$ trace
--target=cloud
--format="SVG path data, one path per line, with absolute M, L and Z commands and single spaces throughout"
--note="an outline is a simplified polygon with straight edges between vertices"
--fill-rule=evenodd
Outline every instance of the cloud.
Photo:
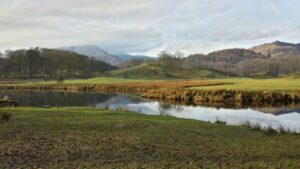
M 74 45 L 95 44 L 113 53 L 152 53 L 162 49 L 171 51 L 182 50 L 186 53 L 199 52 L 205 52 L 216 48 L 228 46 L 228 44 L 237 45 L 244 41 L 254 41 L 261 39 L 277 38 L 278 37 L 285 38 L 283 32 L 291 28 L 296 21 L 298 13 L 297 8 L 291 8 L 300 4 L 298 1 L 290 0 L 294 2 L 289 4 L 276 0 L 267 0 L 263 2 L 260 0 L 246 1 L 234 0 L 219 0 L 215 1 L 207 0 L 150 0 L 146 1 L 136 0 L 57 0 L 46 1 L 38 0 L 0 0 L 0 49 L 37 46 L 50 47 L 56 47 L 70 45 Z M 292 18 L 288 22 L 286 18 Z M 285 11 L 290 11 L 290 15 Z
M 258 29 L 254 29 L 256 30 L 247 31 L 243 31 L 229 34 L 226 35 L 224 34 L 223 40 L 231 40 L 235 41 L 240 40 L 254 40 L 266 38 L 275 37 L 281 35 L 281 32 L 277 30 L 266 31 L 264 32 Z

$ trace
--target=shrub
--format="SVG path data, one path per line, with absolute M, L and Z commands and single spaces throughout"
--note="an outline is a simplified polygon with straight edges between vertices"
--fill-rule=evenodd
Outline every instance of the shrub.
M 0 120 L 7 121 L 9 120 L 12 115 L 10 114 L 12 113 L 4 112 L 0 112 Z

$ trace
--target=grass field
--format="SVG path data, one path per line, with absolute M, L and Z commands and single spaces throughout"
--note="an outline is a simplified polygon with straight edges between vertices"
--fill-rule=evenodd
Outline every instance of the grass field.
M 12 119 L 6 122 L 0 121 L 0 168 L 94 168 L 202 168 L 300 168 L 300 135 L 278 134 L 270 136 L 258 131 L 253 131 L 246 127 L 230 126 L 219 124 L 213 124 L 192 120 L 177 119 L 172 117 L 160 116 L 149 116 L 127 112 L 104 110 L 97 110 L 89 108 L 53 108 L 49 109 L 35 108 L 7 108 L 1 110 L 12 112 Z
M 261 79 L 241 78 L 227 78 L 223 79 L 206 79 L 198 80 L 198 81 L 205 82 L 218 82 L 225 83 L 225 85 L 216 85 L 200 87 L 195 87 L 198 89 L 222 89 L 246 91 L 300 91 L 300 78 L 285 78 L 265 79 Z M 145 84 L 153 82 L 154 81 L 152 80 L 138 79 L 130 79 L 116 78 L 106 77 L 102 77 L 100 78 L 95 78 L 83 80 L 67 80 L 66 79 L 65 84 L 105 84 L 128 83 L 141 82 Z M 157 82 L 161 82 L 162 80 L 153 80 L 155 81 Z M 50 82 L 46 82 L 49 83 L 57 83 L 54 81 Z M 194 80 L 192 81 L 197 81 L 197 80 L 198 79 Z
M 197 89 L 202 89 L 206 90 L 213 89 L 226 89 L 230 90 L 251 91 L 300 91 L 300 78 L 283 78 L 263 79 L 241 78 L 226 78 L 222 79 L 195 79 L 191 80 L 194 82 L 198 81 L 202 83 L 216 83 L 214 82 L 224 83 L 224 85 L 216 85 L 197 87 L 191 87 Z M 99 77 L 97 78 L 83 79 L 65 80 L 63 84 L 83 84 L 81 85 L 88 84 L 118 84 L 118 83 L 122 84 L 129 83 L 133 85 L 136 84 L 150 84 L 154 82 L 164 82 L 171 81 L 169 82 L 180 81 L 183 83 L 186 81 L 187 83 L 191 81 L 182 80 L 178 79 L 179 80 L 161 80 L 139 79 L 129 79 L 109 77 Z M 39 81 L 35 82 L 30 82 L 18 83 L 14 85 L 44 85 L 57 84 L 57 81 Z M 12 85 L 11 83 L 7 85 Z
M 126 79 L 122 78 L 104 77 L 99 77 L 99 78 L 81 79 L 70 80 L 66 80 L 65 79 L 64 84 L 111 84 L 120 83 L 143 82 L 147 82 L 150 80 L 142 79 Z M 50 82 L 46 82 L 46 84 L 53 83 L 51 84 L 55 84 L 58 82 L 54 81 L 48 81 Z
M 110 84 L 123 83 L 142 82 L 149 82 L 154 80 L 140 79 L 129 79 L 110 77 L 95 77 L 97 78 L 81 79 L 68 79 L 63 81 L 63 84 Z M 21 81 L 8 83 L 8 85 L 45 85 L 56 84 L 59 83 L 55 80 L 49 80 L 47 81 L 43 80 L 37 81 L 39 80 L 33 81 L 28 80 L 24 81 Z M 7 84 L 4 82 L 2 82 L 2 84 Z M 1 85 L 1 81 L 0 83 Z
M 196 89 L 222 89 L 246 91 L 300 91 L 300 78 L 287 78 L 267 79 L 261 79 L 241 78 L 229 78 L 227 79 L 220 79 L 208 80 L 216 82 L 214 81 L 225 83 L 230 83 L 224 85 L 212 86 L 196 87 Z

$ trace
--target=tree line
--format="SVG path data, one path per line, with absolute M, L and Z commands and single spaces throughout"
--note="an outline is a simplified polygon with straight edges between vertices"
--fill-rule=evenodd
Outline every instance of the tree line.
M 53 78 L 62 77 L 86 77 L 101 73 L 105 71 L 112 70 L 116 68 L 107 63 L 82 55 L 73 52 L 55 49 L 35 48 L 29 49 L 23 49 L 12 51 L 6 51 L 5 56 L 0 57 L 0 76 L 5 77 L 26 77 L 30 78 L 37 77 Z
M 182 62 L 184 57 L 184 54 L 182 52 L 178 51 L 173 54 L 166 51 L 163 51 L 158 54 L 158 62 L 164 65 L 181 66 L 182 66 Z

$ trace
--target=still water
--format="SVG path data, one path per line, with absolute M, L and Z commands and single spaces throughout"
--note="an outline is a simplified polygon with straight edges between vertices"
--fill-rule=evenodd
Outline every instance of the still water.
M 167 115 L 181 118 L 192 119 L 210 122 L 214 122 L 217 120 L 225 121 L 228 125 L 238 125 L 242 123 L 249 122 L 252 124 L 259 124 L 264 127 L 271 126 L 275 129 L 281 127 L 287 128 L 293 131 L 300 133 L 300 105 L 275 107 L 262 107 L 258 108 L 254 107 L 244 108 L 221 108 L 198 106 L 175 105 L 141 98 L 133 95 L 113 94 L 87 93 L 48 92 L 18 92 L 2 91 L 0 94 L 0 98 L 7 96 L 18 102 L 20 106 L 27 106 L 40 107 L 48 105 L 52 107 L 57 107 L 88 106 L 98 108 L 102 108 L 106 107 L 110 109 L 125 108 L 132 111 L 149 115 Z

